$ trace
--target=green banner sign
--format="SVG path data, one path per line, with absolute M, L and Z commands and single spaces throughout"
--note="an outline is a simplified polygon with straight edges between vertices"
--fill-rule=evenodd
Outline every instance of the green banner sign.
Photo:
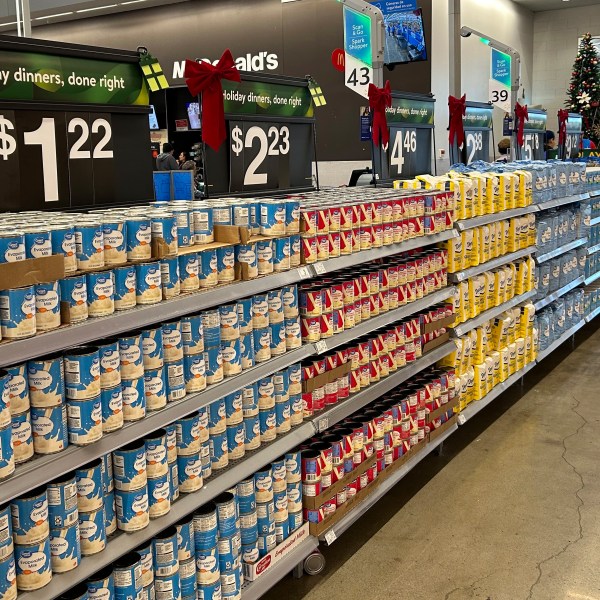
M 222 80 L 225 113 L 235 115 L 257 115 L 289 117 L 313 117 L 314 114 L 312 100 L 308 87 L 252 81 L 233 82 L 228 80 Z
M 547 113 L 538 113 L 540 112 L 533 113 L 529 110 L 529 119 L 525 122 L 524 127 L 524 131 L 546 131 Z
M 386 115 L 388 124 L 396 124 L 401 123 L 433 126 L 434 122 L 434 102 L 432 101 L 404 98 L 398 98 L 392 97 L 392 106 L 386 109 Z
M 486 108 L 480 107 L 470 107 L 466 106 L 466 113 L 464 117 L 463 122 L 465 128 L 484 128 L 488 129 L 492 128 L 493 120 L 493 107 Z
M 149 105 L 148 91 L 139 64 L 50 55 L 30 52 L 0 51 L 0 100 L 53 102 L 63 103 L 126 105 Z

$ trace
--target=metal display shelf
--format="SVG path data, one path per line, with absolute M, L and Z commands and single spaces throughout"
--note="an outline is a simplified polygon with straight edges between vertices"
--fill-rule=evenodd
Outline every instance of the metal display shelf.
M 443 301 L 454 295 L 456 290 L 455 286 L 449 286 L 432 293 L 420 299 L 361 322 L 360 324 L 324 340 L 314 343 L 319 354 L 329 351 L 344 344 L 348 343 L 361 336 L 400 320 L 407 316 L 415 314 L 433 305 Z
M 448 275 L 450 281 L 455 282 L 459 282 L 482 273 L 496 268 L 536 252 L 536 246 L 529 246 L 529 247 L 507 254 L 498 257 L 476 266 L 471 267 L 458 272 L 454 273 Z
M 600 314 L 600 307 L 597 308 L 585 317 L 585 319 L 586 323 L 587 323 L 591 322 L 594 318 Z
M 549 252 L 535 256 L 535 260 L 537 264 L 540 264 L 574 249 L 584 245 L 587 243 L 587 236 L 573 241 Z
M 491 319 L 516 306 L 521 303 L 526 301 L 535 296 L 536 291 L 534 290 L 517 296 L 506 302 L 496 307 L 487 310 L 482 313 L 481 314 L 458 325 L 451 330 L 454 337 L 460 337 L 473 329 L 482 325 Z
M 590 255 L 597 253 L 600 249 L 600 244 L 597 244 L 593 246 L 587 248 L 587 254 Z
M 308 344 L 265 362 L 243 372 L 239 375 L 224 379 L 221 383 L 209 386 L 202 392 L 187 395 L 184 399 L 167 404 L 163 409 L 149 412 L 143 419 L 126 424 L 122 429 L 105 435 L 97 442 L 84 447 L 70 446 L 62 452 L 37 457 L 30 461 L 17 466 L 15 473 L 3 481 L 0 487 L 0 504 L 12 499 L 36 487 L 59 477 L 66 473 L 82 466 L 126 444 L 134 441 L 185 416 L 269 375 L 300 361 L 315 353 L 314 345 Z
M 584 283 L 586 286 L 589 285 L 595 281 L 599 278 L 600 278 L 600 271 L 597 272 L 585 278 Z
M 589 192 L 589 196 L 592 197 L 600 196 L 600 189 L 598 189 Z
M 541 211 L 581 201 L 588 200 L 590 196 L 587 192 L 582 194 L 576 194 L 571 196 L 553 199 L 544 202 L 536 204 L 537 210 Z
M 319 540 L 324 542 L 329 546 L 342 534 L 363 515 L 416 466 L 451 435 L 458 429 L 456 423 L 433 441 L 424 445 L 420 452 L 410 459 L 391 476 L 382 483 L 374 492 L 370 494 L 352 510 L 346 514 L 343 518 L 326 531 L 319 536 Z
M 312 422 L 305 422 L 290 432 L 278 438 L 270 444 L 246 455 L 246 457 L 208 479 L 203 488 L 197 492 L 183 495 L 173 504 L 170 512 L 159 518 L 150 521 L 149 527 L 133 533 L 120 533 L 109 539 L 105 549 L 96 555 L 82 558 L 80 565 L 76 569 L 64 574 L 55 574 L 51 582 L 42 589 L 32 592 L 19 592 L 19 600 L 54 600 L 67 590 L 92 576 L 103 568 L 111 565 L 119 558 L 156 536 L 166 528 L 173 525 L 196 509 L 228 489 L 312 436 L 315 432 Z
M 242 600 L 257 600 L 282 579 L 285 575 L 291 571 L 313 552 L 318 548 L 319 543 L 316 537 L 308 535 L 306 539 L 296 548 L 258 578 L 254 581 L 245 583 L 242 587 Z
M 378 382 L 357 393 L 323 413 L 314 417 L 312 421 L 317 432 L 321 432 L 336 424 L 393 389 L 417 374 L 445 357 L 456 349 L 454 342 L 450 341 L 445 343 L 418 359 Z
M 572 336 L 587 323 L 585 318 L 578 323 L 572 327 L 564 333 L 556 340 L 552 344 L 542 351 L 539 351 L 536 359 L 538 363 L 549 355 L 557 349 L 561 345 Z
M 587 285 L 587 280 L 585 280 L 584 276 L 581 276 L 576 279 L 542 299 L 534 303 L 535 309 L 537 313 L 541 308 L 542 308 L 548 305 L 565 294 L 572 290 L 579 285 L 585 281 Z M 600 277 L 600 272 L 596 275 Z
M 373 260 L 389 256 L 403 252 L 420 248 L 446 241 L 459 236 L 455 228 L 450 230 L 430 235 L 417 237 L 398 244 L 389 245 L 362 251 L 360 253 L 334 258 L 311 265 L 318 276 L 327 273 L 350 267 Z M 361 261 L 356 260 L 360 256 Z
M 458 230 L 461 231 L 485 225 L 499 221 L 525 215 L 537 211 L 537 205 L 529 205 L 531 206 L 506 210 L 499 212 L 457 221 L 455 225 Z
M 536 361 L 527 364 L 524 368 L 518 371 L 496 386 L 485 396 L 480 400 L 472 401 L 467 407 L 467 408 L 459 413 L 459 423 L 463 424 L 482 410 L 500 395 L 515 383 L 536 365 Z
M 600 224 L 600 216 L 598 216 L 590 220 L 590 226 L 594 226 L 595 225 Z

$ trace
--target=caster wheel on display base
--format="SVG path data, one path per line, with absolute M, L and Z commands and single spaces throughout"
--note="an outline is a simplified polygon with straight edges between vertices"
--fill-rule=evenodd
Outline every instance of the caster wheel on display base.
M 318 575 L 324 570 L 326 563 L 324 556 L 317 550 L 305 559 L 304 564 L 304 570 L 306 574 L 311 575 Z

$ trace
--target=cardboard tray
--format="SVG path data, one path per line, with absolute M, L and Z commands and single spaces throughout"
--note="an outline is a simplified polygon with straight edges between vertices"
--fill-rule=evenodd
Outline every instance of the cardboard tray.
M 456 315 L 453 315 L 440 319 L 424 324 L 421 328 L 421 334 L 431 333 L 440 329 L 449 327 L 454 321 Z
M 446 413 L 450 410 L 459 407 L 459 400 L 458 396 L 451 401 L 447 403 L 436 409 L 427 415 L 427 423 L 430 423 L 441 416 Z
M 458 419 L 458 415 L 454 414 L 447 422 L 443 424 L 438 428 L 430 432 L 427 437 L 427 441 L 431 442 L 440 436 L 451 427 L 456 424 Z
M 49 283 L 65 278 L 64 265 L 64 257 L 61 255 L 50 255 L 52 256 L 43 257 L 8 263 L 0 263 L 0 290 L 14 289 L 41 283 Z
M 303 393 L 309 393 L 331 382 L 332 382 L 346 374 L 350 373 L 351 369 L 351 364 L 348 360 L 348 362 L 338 366 L 336 368 L 321 374 L 311 379 L 302 382 Z
M 450 339 L 450 333 L 447 331 L 439 337 L 425 344 L 422 349 L 422 356 L 445 343 Z

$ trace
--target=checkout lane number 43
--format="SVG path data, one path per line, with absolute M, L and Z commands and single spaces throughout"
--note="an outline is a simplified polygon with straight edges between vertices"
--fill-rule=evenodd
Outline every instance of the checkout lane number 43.
M 268 156 L 288 155 L 290 151 L 290 129 L 286 126 L 272 126 L 266 131 L 262 127 L 256 126 L 251 126 L 246 132 L 245 138 L 241 127 L 237 126 L 231 131 L 232 145 L 232 150 L 238 157 L 245 148 L 251 149 L 258 139 L 259 149 L 257 156 L 251 161 L 246 170 L 244 181 L 244 186 L 263 185 L 267 184 L 268 176 L 266 172 L 262 173 L 258 172 L 259 169 Z

